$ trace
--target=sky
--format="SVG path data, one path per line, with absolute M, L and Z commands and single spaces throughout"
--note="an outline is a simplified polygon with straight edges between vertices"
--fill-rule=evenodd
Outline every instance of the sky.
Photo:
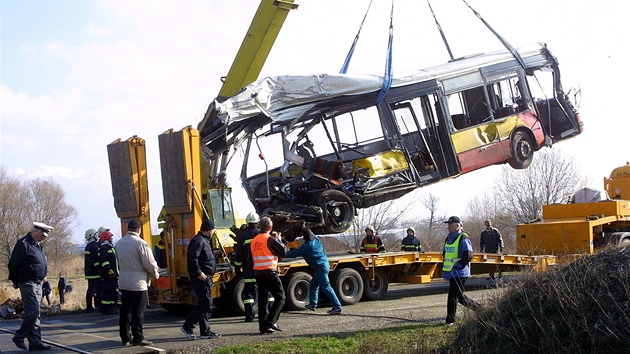
M 119 138 L 123 140 L 135 135 L 146 139 L 152 227 L 157 230 L 156 219 L 163 204 L 157 136 L 170 128 L 177 130 L 189 125 L 196 127 L 221 87 L 221 77 L 226 75 L 259 3 L 254 0 L 111 1 L 77 0 L 2 0 L 0 7 L 0 164 L 18 178 L 47 178 L 61 185 L 66 194 L 66 201 L 79 211 L 73 241 L 83 243 L 84 230 L 105 225 L 120 235 L 120 223 L 114 209 L 106 145 Z M 630 78 L 623 55 L 628 30 L 626 15 L 630 5 L 619 0 L 528 0 L 467 0 L 513 46 L 545 41 L 559 61 L 565 92 L 572 87 L 581 90 L 580 113 L 585 124 L 583 135 L 553 146 L 574 157 L 593 187 L 602 188 L 603 177 L 630 160 L 627 150 L 630 121 L 620 102 L 626 101 L 624 89 Z M 296 0 L 300 8 L 290 13 L 259 77 L 290 74 L 338 73 L 369 4 L 369 0 Z M 444 63 L 449 57 L 426 2 L 415 0 L 398 0 L 394 2 L 393 75 Z M 431 3 L 455 57 L 504 49 L 461 0 L 435 0 Z M 372 5 L 347 73 L 380 75 L 384 74 L 391 1 L 375 0 Z M 494 166 L 420 189 L 400 200 L 407 205 L 430 193 L 439 197 L 438 211 L 447 215 L 462 214 L 468 201 L 489 191 L 501 167 Z M 228 181 L 234 189 L 235 209 L 243 216 L 254 209 L 239 185 L 237 163 L 228 170 Z M 419 205 L 408 216 L 421 219 L 429 213 Z

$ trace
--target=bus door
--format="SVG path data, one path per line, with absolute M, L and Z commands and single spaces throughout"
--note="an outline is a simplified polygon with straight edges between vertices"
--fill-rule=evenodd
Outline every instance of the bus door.
M 503 162 L 505 158 L 505 152 L 502 143 L 502 135 L 493 117 L 492 103 L 496 102 L 496 98 L 490 99 L 484 85 L 484 81 L 479 71 L 455 78 L 444 80 L 443 83 L 446 94 L 443 101 L 448 108 L 448 117 L 451 121 L 451 139 L 463 173 L 469 172 L 493 164 Z

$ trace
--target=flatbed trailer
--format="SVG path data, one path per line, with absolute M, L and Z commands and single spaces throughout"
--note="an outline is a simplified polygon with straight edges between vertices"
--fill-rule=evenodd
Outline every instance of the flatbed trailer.
M 442 276 L 441 268 L 443 260 L 441 252 L 387 252 L 371 254 L 328 254 L 331 284 L 342 305 L 352 305 L 362 300 L 375 301 L 385 297 L 390 283 L 424 284 Z M 471 264 L 472 275 L 495 272 L 540 271 L 557 264 L 556 256 L 541 256 L 507 255 L 483 253 L 474 255 Z M 309 286 L 314 272 L 302 258 L 286 258 L 279 262 L 279 274 L 284 286 L 286 297 L 285 310 L 304 310 L 309 301 Z M 219 270 L 215 276 L 213 295 L 220 305 L 229 306 L 239 313 L 245 312 L 242 297 L 244 283 L 242 278 L 234 276 L 229 268 Z

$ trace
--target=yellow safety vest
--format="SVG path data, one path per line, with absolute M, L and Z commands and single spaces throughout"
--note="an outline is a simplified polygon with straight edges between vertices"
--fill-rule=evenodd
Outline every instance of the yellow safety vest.
M 461 238 L 464 234 L 462 231 L 454 241 L 450 245 L 446 240 L 444 248 L 445 252 L 444 253 L 444 258 L 442 272 L 449 272 L 453 269 L 454 264 L 460 260 L 459 255 L 459 243 Z

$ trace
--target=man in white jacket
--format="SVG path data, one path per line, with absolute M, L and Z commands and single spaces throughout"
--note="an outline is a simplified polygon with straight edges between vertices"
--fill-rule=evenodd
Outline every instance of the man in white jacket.
M 122 294 L 122 299 L 120 311 L 119 328 L 123 346 L 140 345 L 149 345 L 154 344 L 144 338 L 143 331 L 143 323 L 148 301 L 148 286 L 151 278 L 159 278 L 158 267 L 147 242 L 140 238 L 141 226 L 140 222 L 132 219 L 127 225 L 128 233 L 116 243 L 115 248 L 119 266 L 119 288 Z

